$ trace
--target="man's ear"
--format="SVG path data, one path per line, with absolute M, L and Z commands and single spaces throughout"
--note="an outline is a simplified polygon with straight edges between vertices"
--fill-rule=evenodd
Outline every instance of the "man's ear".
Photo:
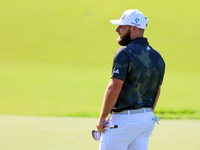
M 135 26 L 131 26 L 130 31 L 133 32 L 137 32 L 138 28 Z

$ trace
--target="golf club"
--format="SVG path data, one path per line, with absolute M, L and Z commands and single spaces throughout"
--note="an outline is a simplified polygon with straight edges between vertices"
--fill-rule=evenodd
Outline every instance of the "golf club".
M 101 133 L 95 130 L 92 130 L 92 137 L 97 141 L 99 141 L 101 136 Z M 112 125 L 114 126 L 104 127 L 104 129 L 114 129 L 118 128 L 118 125 Z

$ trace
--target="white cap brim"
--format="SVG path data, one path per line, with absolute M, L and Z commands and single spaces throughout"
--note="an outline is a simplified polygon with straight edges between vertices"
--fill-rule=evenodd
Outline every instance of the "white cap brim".
M 126 25 L 120 20 L 110 20 L 111 23 L 115 25 Z

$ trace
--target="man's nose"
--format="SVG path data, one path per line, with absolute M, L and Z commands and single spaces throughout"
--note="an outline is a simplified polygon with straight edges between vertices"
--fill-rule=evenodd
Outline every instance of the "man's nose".
M 118 32 L 119 32 L 120 28 L 121 27 L 117 27 L 115 31 Z

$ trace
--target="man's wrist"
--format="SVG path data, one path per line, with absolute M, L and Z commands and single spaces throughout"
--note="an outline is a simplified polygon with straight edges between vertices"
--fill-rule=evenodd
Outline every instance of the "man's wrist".
M 99 120 L 105 120 L 107 116 L 108 115 L 100 115 Z

